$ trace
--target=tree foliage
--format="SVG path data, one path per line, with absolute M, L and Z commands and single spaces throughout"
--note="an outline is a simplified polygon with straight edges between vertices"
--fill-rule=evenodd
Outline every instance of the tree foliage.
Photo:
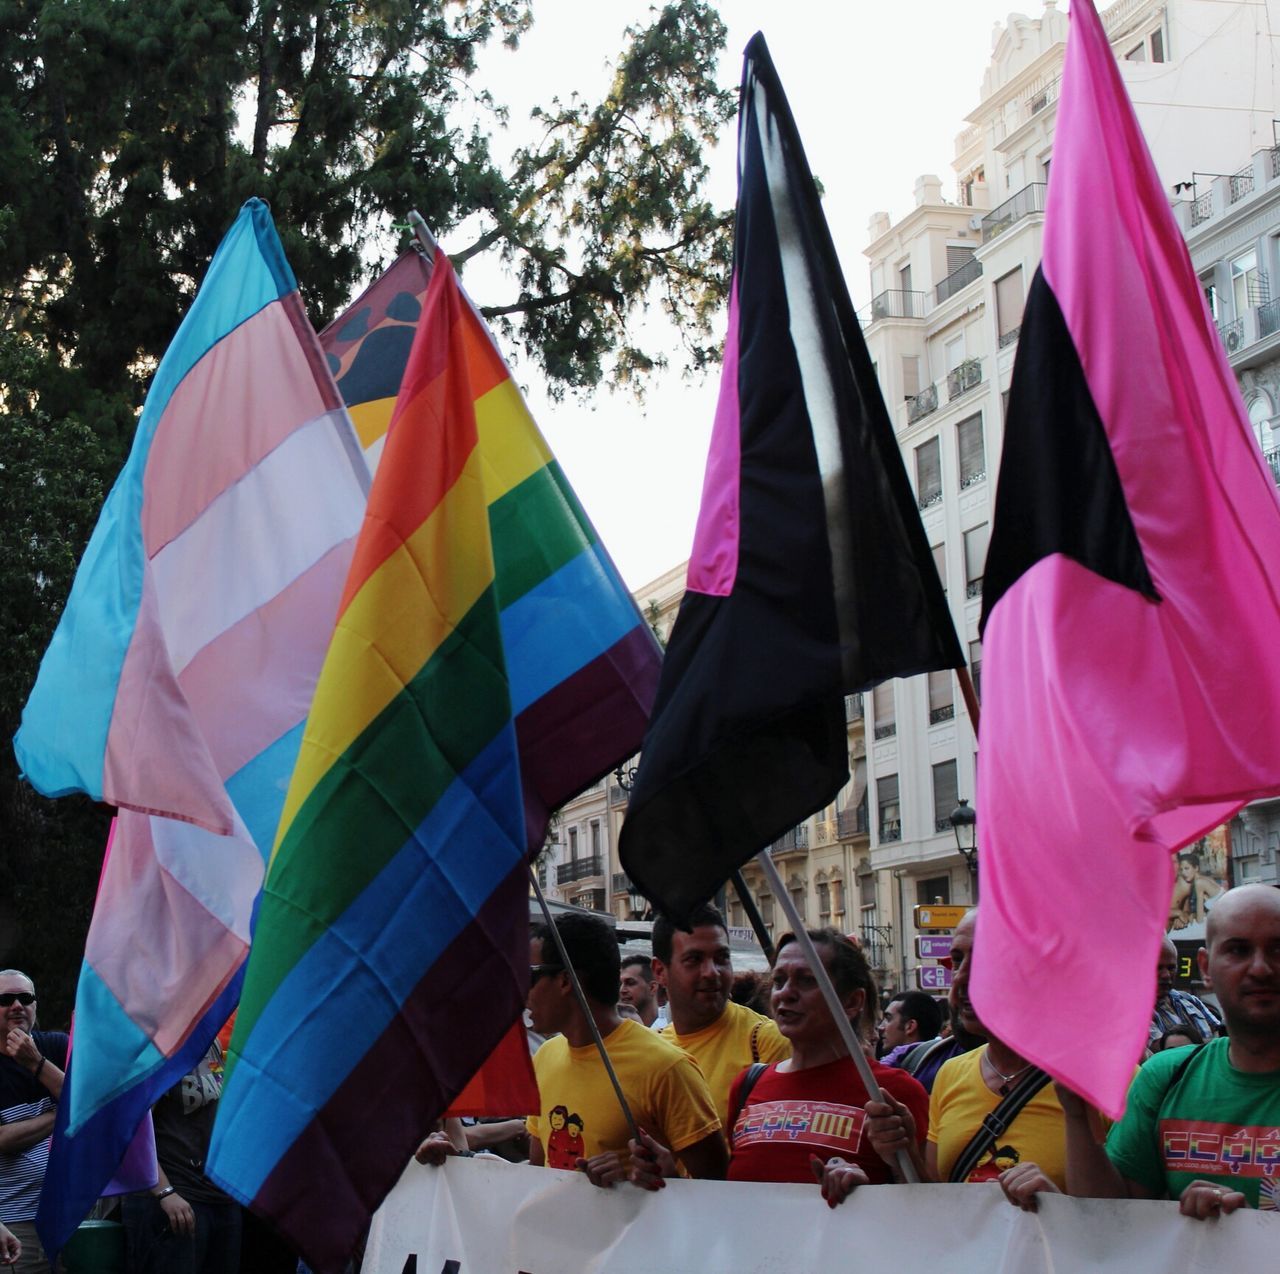
M 463 265 L 487 254 L 505 262 L 512 294 L 475 298 L 557 393 L 630 382 L 664 361 L 644 335 L 650 308 L 677 321 L 693 369 L 714 358 L 709 322 L 726 294 L 730 217 L 707 202 L 705 150 L 732 116 L 734 98 L 714 81 L 726 29 L 708 0 L 674 0 L 629 31 L 599 103 L 574 94 L 536 111 L 537 140 L 500 159 L 494 130 L 505 120 L 497 96 L 477 80 L 478 57 L 494 41 L 515 49 L 536 14 L 519 0 L 0 0 L 0 148 L 6 176 L 0 192 L 0 510 L 5 558 L 0 565 L 6 662 L 0 674 L 0 727 L 10 737 L 104 494 L 128 449 L 148 380 L 178 324 L 217 244 L 246 197 L 268 200 L 315 324 L 325 323 L 397 247 L 389 229 L 416 207 Z M 45 944 L 38 955 L 8 952 L 70 995 L 102 843 L 102 814 L 83 804 L 42 802 L 19 784 L 8 746 L 0 750 L 0 846 L 11 880 L 43 862 L 68 891 L 22 933 Z M 15 932 L 0 914 L 0 946 Z

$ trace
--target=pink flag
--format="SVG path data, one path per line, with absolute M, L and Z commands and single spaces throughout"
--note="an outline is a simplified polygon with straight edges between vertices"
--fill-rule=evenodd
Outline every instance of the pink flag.
M 1113 1115 L 1122 1111 L 1129 1079 L 1144 1046 L 1155 993 L 1155 964 L 1171 896 L 1174 851 L 1226 820 L 1247 800 L 1280 790 L 1280 501 L 1253 436 L 1211 317 L 1096 13 L 1088 0 L 1075 0 L 1056 134 L 1041 266 L 1029 290 L 1014 374 L 984 591 L 984 686 L 978 800 L 983 892 L 970 992 L 978 1015 L 993 1033 Z M 1070 1003 L 1108 1023 L 1085 1038 Z

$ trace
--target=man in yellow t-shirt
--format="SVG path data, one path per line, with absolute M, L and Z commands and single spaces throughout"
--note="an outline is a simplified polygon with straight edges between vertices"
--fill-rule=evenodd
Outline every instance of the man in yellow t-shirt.
M 534 1030 L 552 1037 L 535 1054 L 534 1067 L 540 1093 L 540 1114 L 528 1120 L 531 1165 L 583 1170 L 596 1185 L 608 1186 L 628 1175 L 630 1130 L 549 929 L 534 925 L 531 943 L 531 983 L 527 1001 Z M 723 1178 L 729 1157 L 714 1104 L 699 1067 L 689 1056 L 634 1020 L 622 1020 L 616 1012 L 621 961 L 615 937 L 605 922 L 589 915 L 563 915 L 554 922 L 580 980 L 592 1015 L 637 1124 L 673 1150 L 690 1177 Z
M 989 1043 L 945 1062 L 938 1074 L 931 1094 L 928 1138 L 936 1155 L 937 1180 L 948 1181 L 952 1167 L 984 1120 L 998 1106 L 1003 1097 L 987 1083 L 992 1064 L 985 1061 Z M 1003 1172 L 1022 1163 L 1034 1163 L 1061 1191 L 1066 1189 L 1065 1116 L 1051 1085 L 1046 1085 L 1028 1101 L 1004 1133 L 1000 1134 L 965 1179 L 969 1182 L 996 1181 Z
M 669 919 L 659 916 L 652 932 L 654 973 L 667 990 L 672 1020 L 659 1034 L 692 1056 L 705 1076 L 721 1120 L 727 1129 L 729 1091 L 740 1071 L 757 1061 L 771 1063 L 791 1056 L 791 1048 L 772 1020 L 729 999 L 733 978 L 727 929 L 719 910 L 707 904 L 692 913 L 689 931 L 676 928 Z

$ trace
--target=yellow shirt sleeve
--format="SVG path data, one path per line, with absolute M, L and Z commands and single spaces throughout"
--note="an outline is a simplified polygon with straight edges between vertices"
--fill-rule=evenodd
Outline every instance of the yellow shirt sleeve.
M 656 1078 L 654 1085 L 654 1107 L 659 1112 L 662 1125 L 661 1132 L 654 1131 L 654 1135 L 676 1153 L 721 1129 L 721 1122 L 705 1078 L 696 1063 L 686 1055 L 682 1054 Z

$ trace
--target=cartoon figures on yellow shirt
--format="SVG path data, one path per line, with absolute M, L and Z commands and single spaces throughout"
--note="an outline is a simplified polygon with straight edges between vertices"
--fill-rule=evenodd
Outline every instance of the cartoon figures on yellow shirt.
M 1003 1172 L 1020 1162 L 1020 1153 L 1012 1146 L 1007 1145 L 993 1148 L 986 1157 L 969 1175 L 968 1181 L 973 1183 L 997 1180 Z
M 574 1170 L 579 1159 L 585 1156 L 585 1147 L 582 1135 L 584 1124 L 580 1115 L 570 1112 L 565 1105 L 556 1105 L 550 1112 L 549 1118 L 551 1131 L 547 1147 L 547 1165 L 554 1168 Z

